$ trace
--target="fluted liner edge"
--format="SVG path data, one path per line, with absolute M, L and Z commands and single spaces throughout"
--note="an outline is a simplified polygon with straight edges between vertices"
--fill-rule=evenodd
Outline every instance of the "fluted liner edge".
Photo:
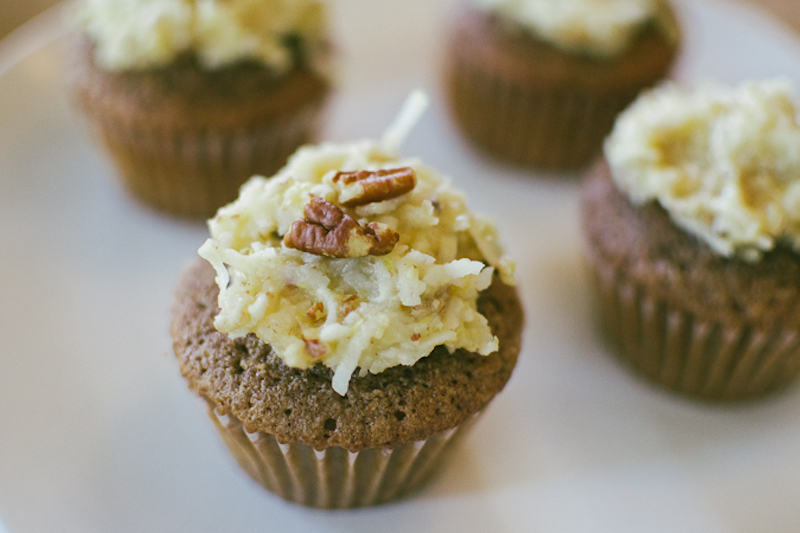
M 432 475 L 461 438 L 466 434 L 480 414 L 476 413 L 456 427 L 435 434 L 423 440 L 403 444 L 393 448 L 375 448 L 354 452 L 334 445 L 321 451 L 301 443 L 280 444 L 274 435 L 262 432 L 249 433 L 236 417 L 219 414 L 212 403 L 208 402 L 207 411 L 215 427 L 241 467 L 260 485 L 287 500 L 307 506 L 322 508 L 351 508 L 377 505 L 402 498 L 422 486 Z
M 613 344 L 620 359 L 637 373 L 654 382 L 686 395 L 712 401 L 743 400 L 758 397 L 784 388 L 800 374 L 800 332 L 776 324 L 768 329 L 760 329 L 741 322 L 737 323 L 705 319 L 648 291 L 647 287 L 631 281 L 611 267 L 592 265 L 591 276 L 596 297 L 596 313 L 605 332 Z

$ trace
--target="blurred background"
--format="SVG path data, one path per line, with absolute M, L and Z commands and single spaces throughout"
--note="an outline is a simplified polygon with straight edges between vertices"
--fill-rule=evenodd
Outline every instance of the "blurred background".
M 58 3 L 58 0 L 0 0 L 0 39 L 23 23 L 42 11 Z
M 0 0 L 0 38 L 5 36 L 27 20 L 49 7 L 57 4 L 59 0 Z M 796 0 L 741 0 L 759 5 L 772 12 L 785 22 L 792 26 L 800 32 L 800 1 Z

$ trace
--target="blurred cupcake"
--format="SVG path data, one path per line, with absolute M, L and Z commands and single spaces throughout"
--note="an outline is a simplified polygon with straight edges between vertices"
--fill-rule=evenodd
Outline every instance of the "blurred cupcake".
M 69 81 L 79 106 L 85 112 L 96 135 L 112 157 L 129 191 L 156 208 L 178 215 L 205 218 L 237 196 L 239 186 L 253 174 L 274 174 L 298 146 L 313 140 L 330 87 L 328 68 L 330 54 L 324 2 L 317 0 L 79 0 L 76 14 L 82 31 L 75 43 Z
M 673 12 L 665 0 L 464 0 L 450 32 L 446 71 L 446 84 L 453 116 L 463 133 L 476 145 L 491 154 L 517 164 L 543 169 L 565 170 L 583 167 L 599 154 L 603 139 L 611 129 L 616 115 L 628 106 L 643 89 L 650 87 L 667 75 L 678 51 L 679 33 Z
M 736 88 L 712 86 L 689 90 L 670 85 L 645 95 L 620 117 L 605 146 L 606 160 L 591 171 L 585 184 L 582 207 L 590 264 L 597 290 L 599 316 L 624 362 L 646 378 L 687 395 L 713 400 L 736 400 L 760 396 L 787 386 L 800 372 L 800 131 L 792 88 L 782 81 L 746 83 Z
M 382 142 L 367 141 L 304 147 L 271 179 L 255 177 L 242 188 L 239 200 L 221 209 L 210 223 L 211 238 L 200 248 L 201 257 L 182 277 L 174 307 L 171 329 L 175 354 L 190 388 L 206 400 L 211 418 L 241 466 L 261 485 L 289 500 L 306 505 L 330 508 L 373 505 L 399 498 L 421 485 L 511 376 L 520 348 L 522 312 L 512 276 L 513 264 L 499 249 L 493 223 L 467 210 L 464 196 L 437 172 L 416 159 L 400 158 L 390 135 Z

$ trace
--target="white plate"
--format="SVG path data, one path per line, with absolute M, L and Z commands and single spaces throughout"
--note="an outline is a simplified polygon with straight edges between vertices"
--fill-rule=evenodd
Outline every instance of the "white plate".
M 449 124 L 438 88 L 437 74 L 447 2 L 424 0 L 390 2 L 340 0 L 336 20 L 343 55 L 340 94 L 332 110 L 328 138 L 340 140 L 380 134 L 412 87 L 422 86 L 434 95 L 434 106 L 404 147 L 449 175 L 470 194 L 472 207 L 495 216 L 515 257 L 528 314 L 524 350 L 516 374 L 440 478 L 413 499 L 384 507 L 351 512 L 319 512 L 287 504 L 257 487 L 235 466 L 178 374 L 166 329 L 172 294 L 179 272 L 207 235 L 203 225 L 178 222 L 156 214 L 128 199 L 68 105 L 60 83 L 61 60 L 54 45 L 31 51 L 61 32 L 50 15 L 0 45 L 0 130 L 0 506 L 0 512 L 12 532 L 204 532 L 227 531 L 380 532 L 423 531 L 452 532 L 642 533 L 797 532 L 800 522 L 800 388 L 764 402 L 735 408 L 702 406 L 662 393 L 630 377 L 600 346 L 591 326 L 581 262 L 575 184 L 537 179 L 484 159 L 469 149 Z M 786 75 L 800 83 L 800 45 L 787 30 L 751 8 L 709 0 L 685 0 L 679 4 L 686 32 L 685 53 L 679 70 L 681 79 L 713 78 L 733 82 L 744 78 Z

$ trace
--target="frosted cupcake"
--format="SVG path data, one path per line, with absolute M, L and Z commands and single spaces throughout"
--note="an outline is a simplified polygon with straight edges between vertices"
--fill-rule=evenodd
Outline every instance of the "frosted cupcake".
M 519 353 L 523 314 L 513 282 L 513 263 L 501 252 L 493 223 L 467 209 L 464 196 L 435 170 L 416 159 L 400 157 L 393 134 L 383 140 L 303 147 L 274 178 L 253 178 L 242 189 L 239 200 L 221 209 L 209 223 L 211 238 L 199 249 L 202 258 L 185 273 L 178 290 L 171 328 L 175 353 L 190 387 L 207 401 L 211 418 L 243 468 L 261 485 L 289 500 L 317 507 L 355 507 L 398 499 L 421 485 L 510 377 Z
M 481 149 L 504 160 L 534 168 L 564 170 L 583 167 L 599 154 L 603 138 L 611 131 L 616 115 L 628 106 L 643 89 L 650 87 L 668 74 L 679 47 L 679 33 L 673 12 L 666 0 L 464 0 L 450 33 L 446 70 L 446 82 L 453 117 L 465 136 Z
M 328 67 L 330 53 L 324 2 L 312 0 L 81 0 L 75 8 L 81 35 L 75 44 L 69 84 L 97 136 L 113 159 L 128 189 L 138 198 L 159 209 L 178 215 L 197 217 L 210 217 L 219 207 L 235 199 L 240 185 L 253 174 L 276 172 L 297 147 L 313 139 L 330 86 Z
M 736 400 L 760 396 L 787 386 L 800 372 L 800 129 L 795 98 L 788 83 L 774 81 L 746 83 L 735 88 L 711 86 L 690 90 L 671 85 L 645 95 L 620 117 L 605 146 L 606 161 L 591 171 L 584 188 L 583 213 L 590 263 L 598 291 L 600 318 L 627 364 L 648 379 L 685 394 L 715 400 Z

